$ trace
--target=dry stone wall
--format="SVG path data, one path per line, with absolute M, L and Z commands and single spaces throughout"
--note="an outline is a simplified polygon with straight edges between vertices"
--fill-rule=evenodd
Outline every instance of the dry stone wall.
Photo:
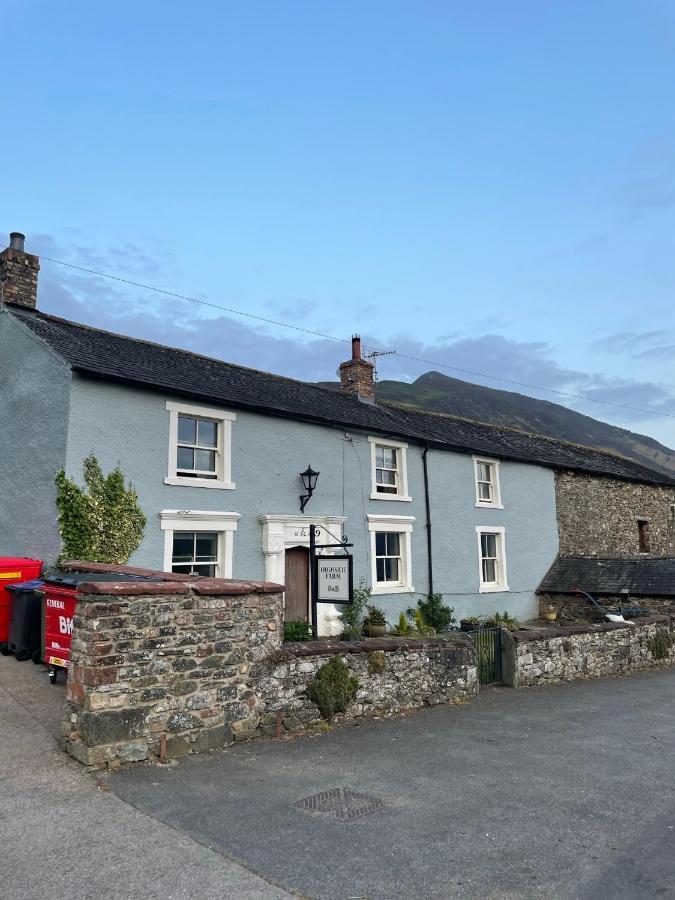
M 671 487 L 636 483 L 569 472 L 557 472 L 555 476 L 557 513 L 561 555 L 575 557 L 623 557 L 640 555 L 638 520 L 647 520 L 649 530 L 649 555 L 661 557 L 675 555 L 675 538 L 672 506 L 675 502 L 675 489 Z
M 277 584 L 198 579 L 194 583 L 168 582 L 161 583 L 97 582 L 82 584 L 74 624 L 63 740 L 68 753 L 90 767 L 109 767 L 151 758 L 169 758 L 225 746 L 234 740 L 303 729 L 319 719 L 318 709 L 306 696 L 307 686 L 321 666 L 338 653 L 359 680 L 358 695 L 342 719 L 373 714 L 390 714 L 420 706 L 472 699 L 478 688 L 474 649 L 466 638 L 411 640 L 374 640 L 354 643 L 316 642 L 282 647 L 282 592 Z
M 358 676 L 359 685 L 355 700 L 342 718 L 394 714 L 418 707 L 467 701 L 477 696 L 478 686 L 475 652 L 470 640 L 459 637 L 455 639 L 395 640 L 367 640 L 349 644 L 337 642 L 316 642 L 286 645 L 278 661 L 261 674 L 257 687 L 264 704 L 261 725 L 269 733 L 274 733 L 279 715 L 282 730 L 295 731 L 306 728 L 320 719 L 319 711 L 306 695 L 307 688 L 321 667 L 335 655 L 339 655 L 352 675 Z
M 251 684 L 251 666 L 280 648 L 282 629 L 282 596 L 280 586 L 263 583 L 211 582 L 206 580 L 189 586 L 181 583 L 156 584 L 96 583 L 82 585 L 74 626 L 64 734 L 65 749 L 83 763 L 93 766 L 144 759 L 162 754 L 162 736 L 167 757 L 222 746 L 239 734 L 258 727 L 260 700 Z
M 539 595 L 539 611 L 541 618 L 550 605 L 556 610 L 561 623 L 574 622 L 581 620 L 585 622 L 606 622 L 604 615 L 592 604 L 585 598 L 575 594 L 568 594 L 547 592 Z M 594 596 L 602 605 L 609 609 L 625 607 L 637 607 L 649 610 L 651 614 L 666 615 L 675 614 L 675 603 L 671 597 L 657 597 L 643 596 L 633 597 L 625 595 L 601 595 L 596 592 Z
M 624 674 L 634 671 L 675 664 L 675 619 L 669 616 L 654 616 L 636 621 L 635 625 L 610 623 L 515 631 L 506 637 L 506 680 L 513 688 L 566 681 L 582 678 Z M 659 649 L 666 654 L 661 657 Z

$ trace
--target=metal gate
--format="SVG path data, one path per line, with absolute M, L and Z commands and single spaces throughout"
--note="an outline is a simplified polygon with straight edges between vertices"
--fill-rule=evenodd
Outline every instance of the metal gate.
M 501 638 L 501 628 L 483 628 L 468 633 L 472 639 L 476 650 L 479 684 L 487 684 L 502 682 Z

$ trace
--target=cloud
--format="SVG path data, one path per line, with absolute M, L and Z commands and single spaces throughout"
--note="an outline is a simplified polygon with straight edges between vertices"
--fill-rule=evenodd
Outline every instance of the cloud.
M 314 338 L 112 281 L 44 262 L 41 273 L 40 307 L 43 311 L 109 330 L 219 358 L 245 366 L 310 381 L 335 381 L 338 364 L 349 356 L 349 341 Z M 675 414 L 675 402 L 666 386 L 653 382 L 616 378 L 561 366 L 554 358 L 547 343 L 539 341 L 513 341 L 496 332 L 466 338 L 455 332 L 425 342 L 403 332 L 384 343 L 374 335 L 362 334 L 365 346 L 396 350 L 398 354 L 378 359 L 379 378 L 411 381 L 433 369 L 453 377 L 558 402 L 598 418 L 625 425 L 659 421 L 652 411 Z M 46 234 L 32 242 L 40 253 L 87 266 L 96 258 L 102 271 L 139 274 L 138 280 L 148 280 L 146 274 L 165 269 L 172 261 L 161 254 L 153 257 L 131 244 L 95 251 L 79 243 L 61 248 Z M 596 350 L 637 355 L 674 352 L 663 331 L 623 332 L 603 337 L 592 346 Z M 313 325 L 312 315 L 322 312 L 309 298 L 289 298 L 272 317 Z M 522 386 L 531 385 L 581 396 L 581 401 Z M 645 408 L 645 412 L 607 407 L 593 400 Z
M 627 354 L 630 358 L 635 359 L 655 361 L 660 360 L 675 360 L 675 345 L 672 341 L 673 337 L 671 330 L 655 330 L 646 332 L 627 331 L 611 334 L 595 341 L 590 345 L 592 350 L 614 354 Z

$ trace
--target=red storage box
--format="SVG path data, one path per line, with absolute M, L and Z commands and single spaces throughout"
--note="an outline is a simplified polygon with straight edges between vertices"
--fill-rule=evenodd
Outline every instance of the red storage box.
M 9 626 L 11 615 L 11 594 L 5 589 L 8 585 L 36 579 L 40 576 L 43 565 L 42 561 L 30 558 L 0 557 L 0 644 L 7 644 L 9 639 Z
M 69 660 L 74 616 L 77 603 L 77 586 L 70 587 L 57 585 L 46 582 L 43 589 L 45 594 L 44 601 L 45 620 L 44 625 L 44 646 L 43 659 L 50 669 L 50 675 L 55 675 L 54 667 L 59 667 L 67 669 Z

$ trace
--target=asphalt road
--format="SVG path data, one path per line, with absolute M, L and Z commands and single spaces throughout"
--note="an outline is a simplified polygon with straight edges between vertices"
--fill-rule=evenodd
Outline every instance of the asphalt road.
M 519 690 L 488 688 L 474 704 L 425 710 L 397 720 L 373 721 L 311 737 L 254 742 L 204 756 L 187 758 L 170 767 L 137 766 L 108 777 L 108 785 L 123 801 L 205 846 L 225 854 L 273 882 L 311 898 L 568 898 L 632 900 L 675 897 L 675 669 L 622 677 Z M 341 787 L 375 799 L 352 797 L 347 807 L 366 815 L 344 820 L 297 806 L 299 800 Z
M 173 900 L 177 898 L 264 900 L 290 897 L 288 893 L 201 843 L 125 803 L 108 790 L 106 784 L 89 775 L 59 750 L 55 738 L 59 732 L 65 693 L 63 684 L 49 685 L 46 668 L 0 656 L 0 899 L 5 900 L 136 900 Z

